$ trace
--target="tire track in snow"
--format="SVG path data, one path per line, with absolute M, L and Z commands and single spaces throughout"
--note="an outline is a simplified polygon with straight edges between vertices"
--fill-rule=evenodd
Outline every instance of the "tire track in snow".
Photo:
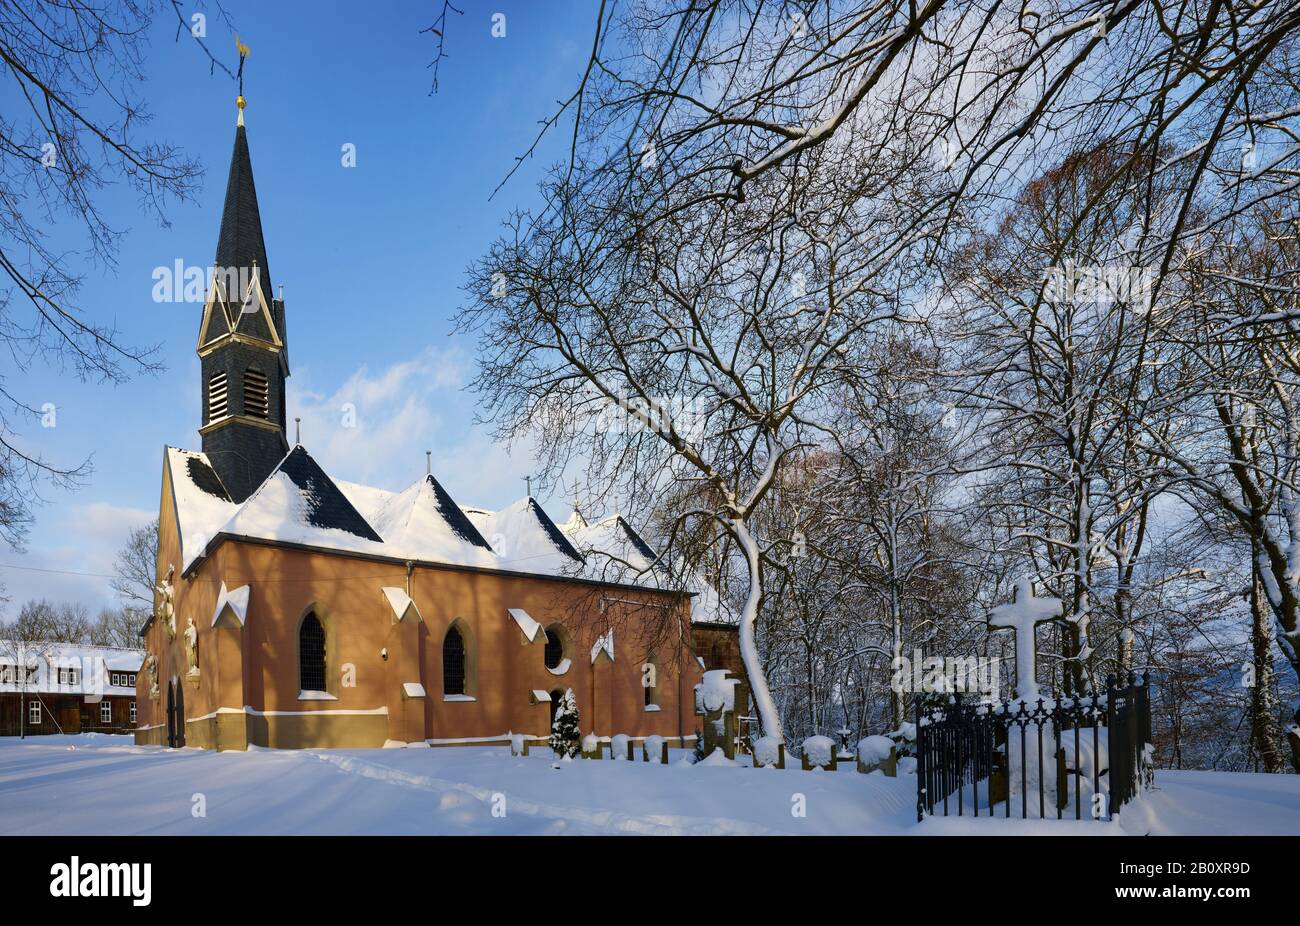
M 750 822 L 728 818 L 690 817 L 668 814 L 637 815 L 611 810 L 541 802 L 509 796 L 508 792 L 414 773 L 357 757 L 307 751 L 308 755 L 332 765 L 343 772 L 418 790 L 439 794 L 453 792 L 465 794 L 485 804 L 490 804 L 495 793 L 507 794 L 509 811 L 540 819 L 585 824 L 611 833 L 637 835 L 784 835 L 780 832 Z

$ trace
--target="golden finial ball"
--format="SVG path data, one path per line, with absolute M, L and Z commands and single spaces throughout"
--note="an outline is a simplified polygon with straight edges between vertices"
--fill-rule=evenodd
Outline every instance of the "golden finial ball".
M 239 109 L 244 109 L 246 104 L 245 98 L 241 95 L 239 95 L 236 100 L 236 104 Z

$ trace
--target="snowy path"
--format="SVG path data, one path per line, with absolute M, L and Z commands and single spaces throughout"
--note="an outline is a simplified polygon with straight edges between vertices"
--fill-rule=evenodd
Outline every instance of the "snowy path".
M 211 752 L 133 746 L 111 736 L 0 739 L 0 834 L 364 834 L 638 834 L 671 835 L 1037 833 L 1112 835 L 1122 832 L 1231 834 L 1248 832 L 1300 834 L 1300 777 L 1161 772 L 1160 791 L 1124 812 L 1123 830 L 1112 824 L 933 819 L 918 827 L 914 821 L 915 779 L 862 776 L 845 769 L 834 773 L 652 765 L 611 761 L 562 763 L 558 770 L 542 751 L 526 759 L 512 759 L 505 748 Z M 199 794 L 206 803 L 206 817 L 192 814 Z M 791 812 L 806 807 L 806 817 Z

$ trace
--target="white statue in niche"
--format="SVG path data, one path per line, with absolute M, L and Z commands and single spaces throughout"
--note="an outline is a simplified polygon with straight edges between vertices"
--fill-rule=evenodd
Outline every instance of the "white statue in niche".
M 160 597 L 156 614 L 157 618 L 163 623 L 167 630 L 169 640 L 175 639 L 176 634 L 174 596 L 174 587 L 171 581 L 174 570 L 174 564 L 170 564 L 165 579 L 155 587 Z
M 190 668 L 188 674 L 193 677 L 199 675 L 198 661 L 197 628 L 191 617 L 187 622 L 187 626 L 184 632 L 184 639 Z
M 144 670 L 149 686 L 149 697 L 153 700 L 157 700 L 160 694 L 158 685 L 157 674 L 157 661 L 155 656 L 150 652 L 146 658 L 144 664 Z

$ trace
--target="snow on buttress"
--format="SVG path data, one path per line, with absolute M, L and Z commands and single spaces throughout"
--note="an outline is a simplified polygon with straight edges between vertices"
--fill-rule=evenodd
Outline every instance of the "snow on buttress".
M 381 589 L 397 620 L 401 620 L 413 603 L 410 597 L 403 588 L 386 586 Z M 417 608 L 415 613 L 419 613 Z
M 229 607 L 238 620 L 241 626 L 245 625 L 251 588 L 248 584 L 240 586 L 232 590 L 228 590 L 224 580 L 221 584 L 218 597 L 211 621 L 211 625 L 215 626 L 225 608 Z

